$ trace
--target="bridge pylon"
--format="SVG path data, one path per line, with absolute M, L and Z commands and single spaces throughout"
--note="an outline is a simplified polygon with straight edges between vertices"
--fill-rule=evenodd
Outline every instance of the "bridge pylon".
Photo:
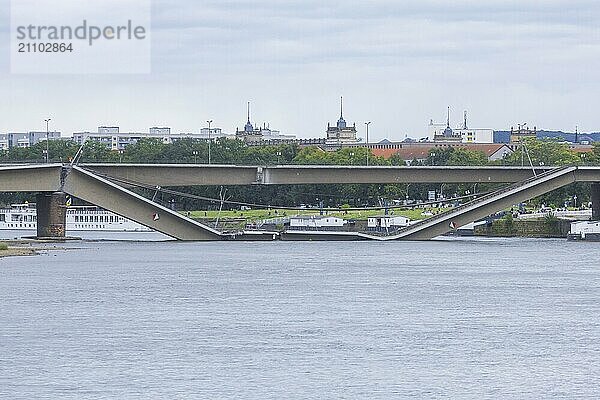
M 592 220 L 595 221 L 600 221 L 600 182 L 595 182 L 591 184 L 591 193 L 592 213 Z
M 60 240 L 65 238 L 66 234 L 66 193 L 59 191 L 55 192 L 48 192 L 38 193 L 36 197 L 37 231 L 37 239 L 47 239 Z

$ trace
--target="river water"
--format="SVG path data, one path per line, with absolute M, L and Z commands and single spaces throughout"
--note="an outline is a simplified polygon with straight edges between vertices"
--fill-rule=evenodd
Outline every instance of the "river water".
M 600 391 L 600 246 L 596 243 L 573 243 L 560 240 L 504 239 L 452 239 L 429 242 L 350 242 L 200 243 L 106 241 L 67 243 L 69 249 L 48 251 L 34 257 L 0 259 L 0 398 L 121 399 L 270 399 L 513 398 L 598 398 Z

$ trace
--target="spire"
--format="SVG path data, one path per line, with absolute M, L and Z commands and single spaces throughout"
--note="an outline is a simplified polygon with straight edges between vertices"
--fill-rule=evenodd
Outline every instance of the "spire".
M 244 129 L 245 132 L 249 133 L 254 131 L 254 128 L 250 120 L 250 103 L 248 100 L 247 109 L 247 117 L 248 119 Z
M 463 129 L 468 129 L 467 120 L 467 112 L 465 109 L 464 114 L 464 124 Z
M 340 118 L 337 123 L 337 128 L 340 129 L 344 129 L 347 127 L 346 122 L 343 117 L 343 97 L 340 97 Z
M 443 136 L 448 137 L 452 137 L 453 135 L 453 131 L 450 127 L 450 108 L 448 105 L 447 127 L 444 129 Z

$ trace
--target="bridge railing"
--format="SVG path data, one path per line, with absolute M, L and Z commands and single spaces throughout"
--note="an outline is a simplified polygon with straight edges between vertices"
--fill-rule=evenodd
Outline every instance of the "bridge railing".
M 420 221 L 416 223 L 390 233 L 390 236 L 395 236 L 414 229 L 415 228 L 446 218 L 450 215 L 484 201 L 524 186 L 532 182 L 543 179 L 543 178 L 563 171 L 572 168 L 572 166 L 559 167 L 531 177 L 527 179 L 486 194 L 469 202 L 434 216 Z

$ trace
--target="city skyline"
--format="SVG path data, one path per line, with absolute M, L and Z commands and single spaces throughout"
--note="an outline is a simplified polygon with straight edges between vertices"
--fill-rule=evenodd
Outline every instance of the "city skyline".
M 170 126 L 174 132 L 198 131 L 208 118 L 228 132 L 244 126 L 246 101 L 252 101 L 255 124 L 266 122 L 283 133 L 305 138 L 324 136 L 327 122 L 335 122 L 340 94 L 345 98 L 345 118 L 358 126 L 359 137 L 364 137 L 364 122 L 371 121 L 370 140 L 416 138 L 424 134 L 428 121 L 444 122 L 447 104 L 452 104 L 454 122 L 459 123 L 463 110 L 468 110 L 471 126 L 505 130 L 524 121 L 541 129 L 600 131 L 600 119 L 595 110 L 595 95 L 599 85 L 597 77 L 600 64 L 600 30 L 594 25 L 600 9 L 596 2 L 553 0 L 541 5 L 536 1 L 445 2 L 436 0 L 396 2 L 381 0 L 367 4 L 353 1 L 293 1 L 284 3 L 272 1 L 203 2 L 153 1 L 152 50 L 152 73 L 148 75 L 10 75 L 8 58 L 0 59 L 0 132 L 45 129 L 43 119 L 52 117 L 52 128 L 66 133 L 91 129 L 90 120 L 102 125 L 118 125 L 126 132 L 149 126 Z M 0 51 L 8 55 L 9 0 L 0 0 Z
M 99 123 L 93 124 L 86 128 L 72 131 L 67 131 L 52 127 L 49 130 L 50 133 L 60 133 L 62 137 L 68 137 L 75 133 L 97 133 L 102 128 L 117 128 L 121 134 L 128 133 L 147 133 L 159 129 L 168 129 L 171 135 L 175 135 L 195 133 L 200 133 L 204 131 L 208 131 L 208 125 L 198 127 L 194 129 L 182 131 L 172 129 L 173 124 L 167 124 L 160 126 L 152 126 L 147 124 L 141 127 L 137 127 L 133 129 L 123 129 L 123 125 L 117 123 L 111 124 L 105 124 Z M 515 124 L 509 127 L 495 128 L 484 128 L 487 130 L 491 130 L 495 132 L 510 132 L 512 129 L 516 131 L 521 129 L 542 132 L 561 132 L 567 134 L 573 134 L 578 133 L 582 135 L 589 134 L 596 134 L 600 133 L 600 129 L 594 129 L 587 131 L 582 131 L 577 125 L 572 129 L 563 130 L 547 127 L 541 129 L 529 123 Z M 229 136 L 235 136 L 238 127 L 225 127 L 217 125 L 213 123 L 210 130 Z M 446 126 L 446 121 L 441 121 L 431 120 L 424 125 L 421 133 L 421 137 L 413 136 L 408 138 L 415 139 L 425 138 L 428 134 L 427 128 L 433 126 Z M 0 134 L 17 133 L 45 133 L 46 129 L 28 128 L 19 130 L 11 129 L 0 131 Z M 251 123 L 259 130 L 264 129 L 279 132 L 286 134 L 287 132 L 281 130 L 277 127 L 270 126 L 268 121 L 259 124 L 252 120 Z M 455 121 L 451 119 L 450 126 L 453 129 L 464 129 L 463 120 L 457 120 Z M 327 126 L 325 129 L 316 136 L 322 138 L 327 135 Z M 481 127 L 475 127 L 470 124 L 466 130 L 477 130 Z M 299 139 L 312 139 L 312 137 L 299 137 Z M 357 129 L 361 133 L 359 123 L 356 123 Z M 380 140 L 389 140 L 389 137 L 384 137 Z M 365 129 L 363 125 L 363 134 Z

